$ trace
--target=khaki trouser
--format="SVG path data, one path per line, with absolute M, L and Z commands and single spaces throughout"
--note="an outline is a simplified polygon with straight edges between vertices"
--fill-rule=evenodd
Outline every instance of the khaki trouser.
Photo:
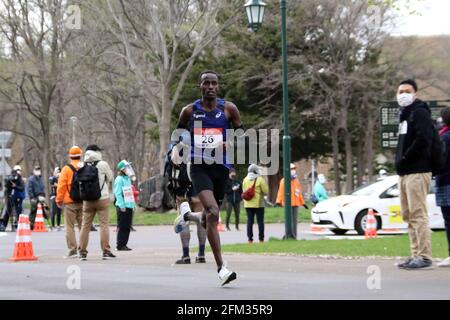
M 89 238 L 89 233 L 96 213 L 98 213 L 100 224 L 100 242 L 102 251 L 105 252 L 111 251 L 109 243 L 109 199 L 103 199 L 105 200 L 89 201 L 83 201 L 83 220 L 80 238 L 80 253 L 88 253 L 87 249 Z
M 72 203 L 70 204 L 65 204 L 63 209 L 64 213 L 64 222 L 66 234 L 66 238 L 67 246 L 70 251 L 77 251 L 78 247 L 75 234 L 75 224 L 77 224 L 78 230 L 81 231 L 83 212 L 82 213 L 83 203 Z
M 429 226 L 429 221 L 426 201 L 431 182 L 431 173 L 425 174 L 413 174 L 400 177 L 399 184 L 401 207 L 401 211 L 404 221 L 408 223 L 408 227 L 412 256 L 416 257 L 420 256 L 430 260 L 432 259 L 431 234 Z

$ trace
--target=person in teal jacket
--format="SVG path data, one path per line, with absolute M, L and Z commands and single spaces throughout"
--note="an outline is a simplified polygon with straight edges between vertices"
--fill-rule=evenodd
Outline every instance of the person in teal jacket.
M 318 177 L 318 179 L 315 184 L 314 189 L 314 194 L 319 203 L 320 202 L 327 200 L 329 198 L 326 190 L 323 184 L 326 182 L 326 179 L 324 175 L 323 174 L 319 174 Z
M 115 203 L 118 219 L 117 246 L 117 251 L 130 251 L 131 249 L 127 246 L 132 222 L 132 216 L 135 205 L 134 195 L 132 186 L 131 177 L 136 176 L 130 162 L 123 160 L 117 165 L 118 175 L 114 182 L 114 187 Z

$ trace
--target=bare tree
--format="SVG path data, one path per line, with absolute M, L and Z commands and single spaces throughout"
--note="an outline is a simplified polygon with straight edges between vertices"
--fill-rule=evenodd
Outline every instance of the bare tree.
M 238 8 L 238 1 L 223 2 L 210 0 L 170 0 L 166 1 L 148 0 L 107 0 L 106 4 L 98 3 L 92 6 L 109 30 L 123 46 L 126 52 L 117 51 L 116 54 L 122 57 L 127 63 L 140 85 L 144 90 L 152 113 L 156 118 L 159 129 L 159 163 L 161 172 L 163 168 L 163 160 L 170 137 L 171 117 L 182 90 L 196 60 L 202 53 L 205 47 L 212 44 L 221 32 L 235 21 L 238 15 L 228 13 L 228 18 L 220 23 L 217 21 L 219 13 L 226 8 Z

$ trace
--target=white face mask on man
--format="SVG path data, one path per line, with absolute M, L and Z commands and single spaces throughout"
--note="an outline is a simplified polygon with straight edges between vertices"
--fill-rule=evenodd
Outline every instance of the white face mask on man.
M 400 107 L 407 107 L 413 104 L 416 99 L 416 94 L 412 93 L 402 93 L 397 95 L 397 100 Z

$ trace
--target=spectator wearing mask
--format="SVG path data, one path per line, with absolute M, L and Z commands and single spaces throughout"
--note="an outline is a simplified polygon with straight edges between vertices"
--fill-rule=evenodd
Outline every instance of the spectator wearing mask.
M 83 201 L 83 222 L 80 237 L 80 260 L 83 261 L 87 260 L 89 235 L 95 215 L 98 214 L 100 225 L 100 243 L 103 261 L 117 257 L 111 252 L 111 248 L 109 242 L 109 207 L 110 197 L 109 186 L 114 178 L 113 172 L 107 162 L 103 160 L 101 150 L 98 146 L 94 144 L 87 147 L 84 159 L 84 166 L 88 165 L 92 165 L 96 167 L 98 172 L 98 181 L 99 183 L 101 196 L 98 200 L 88 201 Z
M 445 227 L 447 236 L 449 252 L 449 258 L 446 259 L 438 264 L 439 267 L 450 267 L 450 151 L 450 108 L 448 107 L 442 110 L 441 114 L 443 125 L 439 133 L 442 140 L 445 144 L 445 149 L 446 153 L 445 156 L 446 162 L 444 167 L 436 177 L 436 201 L 437 205 L 441 207 L 442 214 L 445 222 Z
M 30 216 L 29 214 L 30 222 L 30 226 L 32 231 L 34 228 L 34 224 L 36 216 L 38 201 L 39 203 L 39 198 L 45 197 L 45 188 L 43 180 L 41 174 L 41 170 L 40 166 L 35 166 L 33 171 L 33 175 L 29 177 L 27 187 L 27 191 L 30 201 Z
M 307 209 L 309 208 L 305 203 L 302 193 L 302 188 L 300 183 L 297 177 L 297 168 L 295 164 L 290 164 L 291 174 L 291 204 L 292 210 L 291 214 L 292 230 L 286 230 L 287 234 L 284 236 L 285 238 L 293 236 L 297 240 L 297 233 L 298 217 L 299 207 L 303 206 Z M 284 206 L 284 177 L 280 182 L 276 203 L 280 206 Z
M 231 213 L 234 209 L 235 218 L 235 222 L 236 230 L 239 230 L 239 221 L 241 201 L 242 187 L 240 180 L 237 177 L 235 170 L 231 168 L 229 176 L 229 180 L 228 180 L 225 188 L 226 200 L 226 226 L 227 230 L 231 230 L 229 226 L 230 221 Z
M 326 184 L 326 179 L 324 175 L 319 173 L 318 178 L 314 186 L 314 194 L 318 202 L 320 202 L 324 201 L 328 199 L 328 194 L 324 186 L 325 182 Z
M 116 201 L 115 203 L 118 219 L 117 246 L 117 251 L 128 251 L 132 250 L 127 246 L 132 223 L 132 216 L 135 205 L 135 198 L 131 179 L 135 174 L 130 162 L 123 160 L 117 164 L 118 175 L 115 179 L 113 188 Z
M 5 214 L 3 218 L 3 225 L 5 230 L 11 217 L 11 230 L 14 231 L 17 229 L 18 216 L 22 213 L 22 203 L 25 196 L 25 185 L 23 180 L 20 174 L 21 166 L 15 166 L 11 173 L 11 175 L 6 181 L 4 198 L 5 196 L 6 207 Z
M 75 174 L 79 169 L 82 154 L 82 150 L 79 146 L 74 146 L 69 149 L 68 155 L 71 162 L 63 167 L 58 180 L 56 197 L 55 201 L 58 208 L 63 208 L 64 220 L 64 224 L 66 235 L 66 243 L 69 251 L 65 258 L 74 258 L 78 256 L 78 249 L 79 249 L 76 237 L 75 226 L 77 226 L 79 231 L 81 230 L 82 220 L 82 201 L 79 199 L 73 199 L 71 195 L 73 180 Z
M 265 180 L 261 176 L 260 170 L 258 166 L 253 164 L 248 167 L 248 173 L 243 182 L 243 190 L 248 190 L 254 186 L 255 190 L 254 197 L 248 201 L 244 199 L 244 206 L 246 210 L 247 214 L 247 235 L 249 244 L 253 243 L 253 227 L 255 216 L 257 221 L 259 234 L 258 234 L 260 242 L 264 242 L 265 238 L 265 231 L 264 216 L 265 212 L 264 201 L 264 196 L 268 194 L 268 186 Z
M 431 149 L 434 132 L 434 127 L 431 117 L 431 111 L 427 104 L 417 98 L 418 86 L 414 80 L 405 80 L 398 86 L 397 98 L 400 109 L 400 120 L 398 144 L 395 163 L 397 172 L 400 177 L 399 182 L 401 212 L 404 221 L 408 223 L 408 228 L 410 241 L 411 257 L 397 266 L 402 269 L 420 269 L 432 267 L 432 252 L 431 237 L 426 199 L 431 185 L 432 172 Z

